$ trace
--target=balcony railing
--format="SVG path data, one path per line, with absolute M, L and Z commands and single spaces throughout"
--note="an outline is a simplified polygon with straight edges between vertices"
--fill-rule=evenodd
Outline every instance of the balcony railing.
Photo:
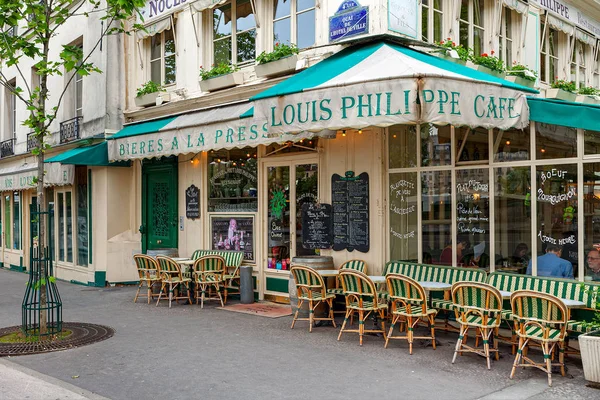
M 5 157 L 9 156 L 14 155 L 14 147 L 15 139 L 11 139 L 0 142 L 0 157 L 4 158 Z
M 60 142 L 61 144 L 69 142 L 80 138 L 80 127 L 82 119 L 82 115 L 74 118 L 64 121 L 60 123 Z
M 35 137 L 35 132 L 32 132 L 27 135 L 27 152 L 29 152 L 38 147 L 39 140 Z

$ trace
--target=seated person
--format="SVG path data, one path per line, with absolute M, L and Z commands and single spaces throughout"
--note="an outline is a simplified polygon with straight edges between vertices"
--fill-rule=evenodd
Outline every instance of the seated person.
M 590 279 L 586 277 L 591 277 L 591 281 L 600 281 L 600 252 L 596 249 L 591 249 L 587 255 L 587 264 L 585 272 L 585 276 L 588 280 Z
M 516 266 L 519 264 L 524 266 L 529 263 L 529 258 L 527 254 L 529 250 L 527 244 L 523 243 L 520 243 L 516 246 L 512 256 L 511 256 L 509 260 L 511 266 Z
M 457 265 L 460 265 L 461 261 L 463 257 L 463 251 L 466 251 L 470 246 L 470 242 L 466 236 L 459 235 L 457 238 L 457 252 L 456 257 L 457 261 Z M 440 256 L 440 264 L 445 265 L 452 266 L 452 245 L 451 243 L 444 248 Z
M 546 254 L 542 255 L 537 258 L 537 276 L 568 278 L 573 279 L 574 277 L 572 264 L 568 261 L 561 258 L 562 247 L 558 245 L 548 243 L 546 249 Z M 525 274 L 532 275 L 532 261 L 530 260 Z

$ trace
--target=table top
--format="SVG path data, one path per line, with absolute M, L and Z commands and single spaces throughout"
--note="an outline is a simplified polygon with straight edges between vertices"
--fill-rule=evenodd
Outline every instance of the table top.
M 368 276 L 371 280 L 373 283 L 377 284 L 381 283 L 385 283 L 386 281 L 386 277 L 384 276 L 379 275 L 377 276 Z
M 503 299 L 506 298 L 510 298 L 510 297 L 512 294 L 512 292 L 500 290 L 499 291 Z
M 424 289 L 429 290 L 447 290 L 451 288 L 453 286 L 450 284 L 441 282 L 425 281 L 420 281 L 418 282 Z
M 578 300 L 564 299 L 560 298 L 561 301 L 569 308 L 580 308 L 585 307 L 586 304 L 583 302 Z M 500 294 L 501 294 L 503 298 L 509 298 L 512 294 L 512 292 L 500 290 Z
M 180 258 L 178 259 L 174 259 L 178 264 L 187 265 L 193 265 L 195 262 L 196 261 L 188 258 Z
M 339 270 L 316 270 L 317 273 L 322 276 L 327 277 L 335 276 L 339 275 Z

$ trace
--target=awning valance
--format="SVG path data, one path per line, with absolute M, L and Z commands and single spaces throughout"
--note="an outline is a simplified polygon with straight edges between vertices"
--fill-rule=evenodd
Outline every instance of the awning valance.
M 590 46 L 595 47 L 596 45 L 596 37 L 583 31 L 579 29 L 576 29 L 576 39 Z
M 503 5 L 517 12 L 518 13 L 522 14 L 526 13 L 529 7 L 528 4 L 520 0 L 503 0 Z
M 600 105 L 571 102 L 553 99 L 535 98 L 527 98 L 530 110 L 530 120 L 538 122 L 588 130 L 600 131 L 600 127 L 597 122 L 600 121 Z
M 570 36 L 574 35 L 575 26 L 551 14 L 547 13 L 546 17 L 546 21 L 549 26 L 562 32 Z
M 136 37 L 139 41 L 163 32 L 164 31 L 171 29 L 172 23 L 172 19 L 170 15 L 160 20 L 152 23 L 145 26 L 145 30 L 136 30 Z
M 71 149 L 44 161 L 47 163 L 59 163 L 65 165 L 105 166 L 127 166 L 130 164 L 124 163 L 109 163 L 108 154 L 108 145 L 106 141 L 101 143 L 89 146 L 85 146 Z
M 277 133 L 307 131 L 319 131 L 323 129 L 364 128 L 371 125 L 384 127 L 396 124 L 430 123 L 443 125 L 448 124 L 503 129 L 522 128 L 528 125 L 528 108 L 524 92 L 537 93 L 537 91 L 464 66 L 387 41 L 378 41 L 347 48 L 253 97 L 255 117 L 267 119 L 269 134 Z
M 33 189 L 36 187 L 37 170 L 37 163 L 26 164 L 18 166 L 0 169 L 0 191 L 22 190 Z M 44 183 L 45 187 L 68 185 L 72 185 L 74 178 L 74 166 L 64 166 L 57 164 L 55 165 L 49 165 L 44 167 L 45 172 Z
M 229 0 L 198 0 L 190 4 L 192 8 L 193 9 L 197 12 L 201 12 L 207 9 L 211 9 L 221 5 L 227 2 Z

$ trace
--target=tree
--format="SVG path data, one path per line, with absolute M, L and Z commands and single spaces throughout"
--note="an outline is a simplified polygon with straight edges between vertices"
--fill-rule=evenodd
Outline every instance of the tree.
M 47 141 L 51 124 L 55 121 L 64 98 L 76 75 L 83 76 L 102 72 L 89 58 L 107 35 L 128 33 L 128 21 L 131 17 L 139 14 L 138 9 L 144 6 L 146 0 L 0 0 L 0 59 L 2 63 L 0 70 L 0 84 L 25 105 L 30 115 L 21 123 L 32 131 L 37 143 L 32 152 L 37 158 L 37 200 L 41 212 L 45 212 L 44 189 L 44 154 L 51 146 Z M 100 37 L 86 55 L 82 47 L 60 43 L 60 32 L 62 27 L 73 18 L 88 18 L 93 12 L 98 14 L 102 23 Z M 33 88 L 25 76 L 20 64 L 27 59 L 31 61 L 39 78 L 39 86 Z M 70 77 L 59 93 L 49 93 L 48 79 L 54 76 Z M 40 229 L 38 235 L 38 249 L 45 249 L 47 245 L 46 240 L 44 218 L 40 218 Z M 17 75 L 25 82 L 25 87 L 20 87 L 12 83 L 6 75 L 8 68 L 16 70 Z M 43 312 L 40 321 L 40 335 L 46 332 L 46 316 Z M 46 300 L 42 286 L 40 304 L 44 307 Z M 41 276 L 41 285 L 45 285 L 47 277 Z M 15 35 L 17 28 L 25 31 L 21 34 Z M 131 28 L 140 29 L 140 25 L 134 24 Z M 62 49 L 53 53 L 52 49 Z

